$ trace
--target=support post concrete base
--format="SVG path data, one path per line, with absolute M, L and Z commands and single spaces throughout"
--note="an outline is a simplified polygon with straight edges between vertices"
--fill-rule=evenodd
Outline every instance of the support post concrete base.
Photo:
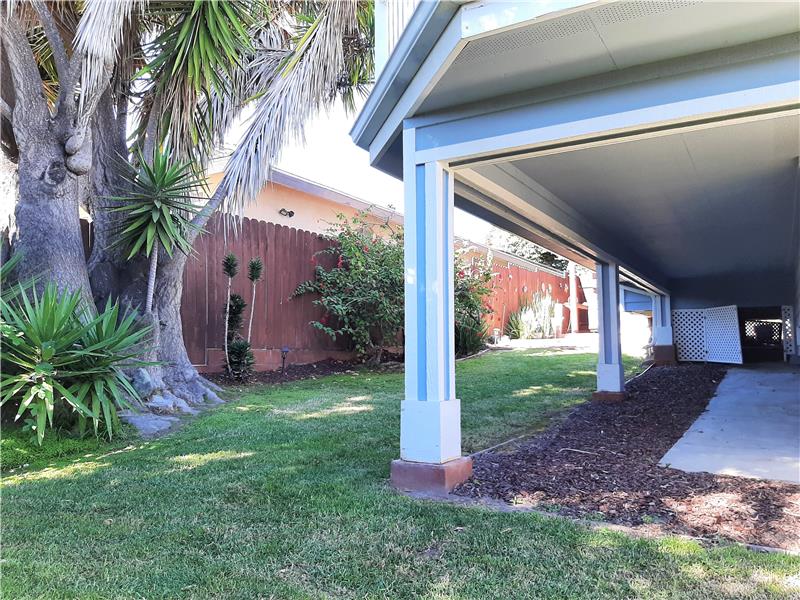
M 660 366 L 675 365 L 677 364 L 676 349 L 674 345 L 653 345 L 653 365 Z
M 462 457 L 441 464 L 412 462 L 398 459 L 391 462 L 391 484 L 398 490 L 430 493 L 436 495 L 447 495 L 453 488 L 467 480 L 472 474 L 473 461 L 471 457 Z
M 626 392 L 622 391 L 615 392 L 613 391 L 597 391 L 592 394 L 592 401 L 596 402 L 607 403 L 616 403 L 624 401 L 626 398 Z

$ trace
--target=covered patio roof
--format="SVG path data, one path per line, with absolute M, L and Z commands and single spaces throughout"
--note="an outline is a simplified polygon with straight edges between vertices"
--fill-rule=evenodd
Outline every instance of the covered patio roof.
M 543 3 L 421 3 L 352 132 L 355 142 L 369 150 L 374 166 L 402 177 L 402 129 L 413 129 L 418 161 L 445 160 L 455 173 L 455 205 L 589 267 L 600 258 L 619 262 L 624 280 L 662 292 L 698 277 L 756 271 L 776 281 L 794 265 L 792 222 L 783 215 L 792 210 L 798 170 L 798 5 L 787 2 L 764 3 L 642 2 L 582 3 L 561 1 L 562 11 L 543 12 Z M 753 200 L 760 202 L 760 219 L 750 219 Z M 419 51 L 430 47 L 424 62 Z
M 460 407 L 455 392 L 453 361 L 452 254 L 452 206 L 457 206 L 597 271 L 599 333 L 598 400 L 621 400 L 624 396 L 619 330 L 620 282 L 632 284 L 652 297 L 654 354 L 674 357 L 673 308 L 713 310 L 709 315 L 681 313 L 690 338 L 712 336 L 723 350 L 713 356 L 701 347 L 705 361 L 741 356 L 736 306 L 765 307 L 800 305 L 800 5 L 792 2 L 557 2 L 551 2 L 421 3 L 351 132 L 355 141 L 370 152 L 371 164 L 404 180 L 406 225 L 406 391 L 401 429 L 401 464 L 397 465 L 398 481 L 432 463 L 460 477 Z M 791 310 L 784 311 L 786 352 L 796 351 Z

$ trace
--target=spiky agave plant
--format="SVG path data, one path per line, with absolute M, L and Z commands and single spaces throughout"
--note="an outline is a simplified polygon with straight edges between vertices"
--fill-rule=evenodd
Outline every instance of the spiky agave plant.
M 203 200 L 194 193 L 205 185 L 189 161 L 170 161 L 170 149 L 156 147 L 153 151 L 152 161 L 148 162 L 142 151 L 137 151 L 139 169 L 136 173 L 127 172 L 128 193 L 108 198 L 120 204 L 108 210 L 125 213 L 118 235 L 112 246 L 123 246 L 128 252 L 128 261 L 142 251 L 150 260 L 146 295 L 145 312 L 152 313 L 152 308 L 160 245 L 171 258 L 175 248 L 187 255 L 191 250 L 191 244 L 186 236 L 189 231 L 198 228 L 190 219 L 200 210 L 191 200 Z
M 248 278 L 252 284 L 251 308 L 248 327 L 247 342 L 251 343 L 252 328 L 255 305 L 256 289 L 256 285 L 262 276 L 264 265 L 262 259 L 258 257 L 251 258 L 248 264 Z
M 238 273 L 239 265 L 237 256 L 232 253 L 228 253 L 223 259 L 222 264 L 223 272 L 228 279 L 227 284 L 226 303 L 224 333 L 224 349 L 226 364 L 226 369 L 230 374 L 230 362 L 228 345 L 229 325 L 231 302 L 231 294 L 232 280 Z

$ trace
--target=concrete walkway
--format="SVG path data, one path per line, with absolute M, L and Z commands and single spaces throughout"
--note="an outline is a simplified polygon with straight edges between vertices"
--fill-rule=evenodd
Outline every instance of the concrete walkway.
M 661 460 L 661 465 L 692 472 L 706 472 L 800 483 L 800 368 L 781 365 L 767 365 L 750 368 L 731 368 L 721 383 L 705 411 Z

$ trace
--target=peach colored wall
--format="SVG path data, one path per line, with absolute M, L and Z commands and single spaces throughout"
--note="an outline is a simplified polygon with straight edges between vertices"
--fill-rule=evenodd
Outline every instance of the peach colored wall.
M 287 187 L 270 181 L 262 190 L 256 200 L 245 208 L 244 216 L 252 219 L 269 222 L 315 233 L 325 233 L 331 225 L 338 222 L 337 215 L 342 213 L 347 217 L 352 217 L 359 212 L 355 208 Z M 209 176 L 210 188 L 214 189 L 221 178 L 220 173 Z M 283 216 L 279 212 L 281 208 L 295 212 L 292 217 Z

